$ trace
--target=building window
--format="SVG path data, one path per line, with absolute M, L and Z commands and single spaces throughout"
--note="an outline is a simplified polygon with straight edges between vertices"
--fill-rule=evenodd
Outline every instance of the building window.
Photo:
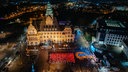
M 71 42 L 73 42 L 72 38 L 71 40 L 70 38 Z
M 39 43 L 35 42 L 36 45 Z
M 33 44 L 33 42 L 30 43 Z

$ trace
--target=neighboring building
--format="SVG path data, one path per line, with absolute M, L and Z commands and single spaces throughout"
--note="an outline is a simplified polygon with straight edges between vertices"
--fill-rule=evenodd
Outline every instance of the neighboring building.
M 128 11 L 128 7 L 126 6 L 114 6 L 112 7 L 119 11 Z
M 121 46 L 121 41 L 124 40 L 128 39 L 128 31 L 124 24 L 119 21 L 107 20 L 99 20 L 97 24 L 97 37 L 96 35 L 97 40 L 95 40 L 101 44 L 106 44 L 110 45 Z
M 39 45 L 41 43 L 45 43 L 49 42 L 58 43 L 70 42 L 74 42 L 74 33 L 73 35 L 71 27 L 65 26 L 66 27 L 61 27 L 59 26 L 56 18 L 54 17 L 53 12 L 51 6 L 50 2 L 49 4 L 48 2 L 47 7 L 45 17 L 42 17 L 42 19 L 39 30 L 35 28 L 38 28 L 36 27 L 33 25 L 32 26 L 32 21 L 34 20 L 30 19 L 30 24 L 28 28 L 27 35 L 27 39 L 28 45 Z
M 123 49 L 124 54 L 127 56 L 128 59 L 128 40 L 123 40 L 121 44 L 123 44 L 121 46 Z

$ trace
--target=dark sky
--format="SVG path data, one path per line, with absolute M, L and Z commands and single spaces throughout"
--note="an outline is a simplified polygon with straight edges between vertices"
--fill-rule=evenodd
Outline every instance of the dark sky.
M 86 0 L 84 1 L 94 2 L 98 3 L 96 2 L 104 2 L 115 1 L 113 2 L 118 1 L 128 1 L 126 0 Z M 42 1 L 40 2 L 47 1 L 54 2 L 58 2 L 69 1 L 67 0 L 29 0 L 32 2 L 38 2 Z M 3 2 L 1 3 L 6 3 L 6 1 L 16 2 L 23 1 L 29 1 L 27 0 L 0 0 L 1 1 Z M 70 0 L 73 1 L 83 1 L 81 0 Z
M 86 0 L 84 1 L 96 2 L 102 2 L 115 1 L 128 1 L 126 0 Z M 30 0 L 33 1 L 54 1 L 52 2 L 61 1 L 69 1 L 67 0 Z M 73 1 L 83 1 L 81 0 L 70 0 Z

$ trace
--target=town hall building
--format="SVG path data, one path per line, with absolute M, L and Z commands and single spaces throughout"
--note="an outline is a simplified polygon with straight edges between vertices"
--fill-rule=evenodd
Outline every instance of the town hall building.
M 43 17 L 41 22 L 40 25 L 39 29 L 35 29 L 37 28 L 33 25 L 33 21 L 34 20 L 30 19 L 30 25 L 28 26 L 27 33 L 27 40 L 28 46 L 34 45 L 38 45 L 42 43 L 46 43 L 50 41 L 50 42 L 57 43 L 61 43 L 68 42 L 66 43 L 74 42 L 74 34 L 72 32 L 72 28 L 70 26 L 60 27 L 56 18 L 55 16 L 54 18 L 52 7 L 50 3 L 48 3 L 46 7 L 46 12 L 45 17 Z

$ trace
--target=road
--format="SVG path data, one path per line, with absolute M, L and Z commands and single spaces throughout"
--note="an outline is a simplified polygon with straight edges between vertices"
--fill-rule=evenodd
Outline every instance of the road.
M 5 57 L 0 61 L 0 69 L 1 71 L 5 69 L 5 68 L 9 69 L 10 68 L 11 69 L 9 66 L 14 63 L 17 58 L 22 52 L 20 51 L 23 51 L 25 42 L 25 37 L 27 36 L 24 35 L 20 37 L 20 42 L 18 42 L 15 46 L 11 47 L 11 48 L 10 52 L 7 52 Z M 13 67 L 13 66 L 12 65 L 12 67 Z M 15 67 L 15 69 L 16 69 L 16 68 Z
M 82 31 L 78 28 L 76 28 L 75 31 L 76 33 L 75 40 L 79 47 L 80 46 L 83 48 L 89 48 L 89 44 L 87 40 L 85 38 Z

